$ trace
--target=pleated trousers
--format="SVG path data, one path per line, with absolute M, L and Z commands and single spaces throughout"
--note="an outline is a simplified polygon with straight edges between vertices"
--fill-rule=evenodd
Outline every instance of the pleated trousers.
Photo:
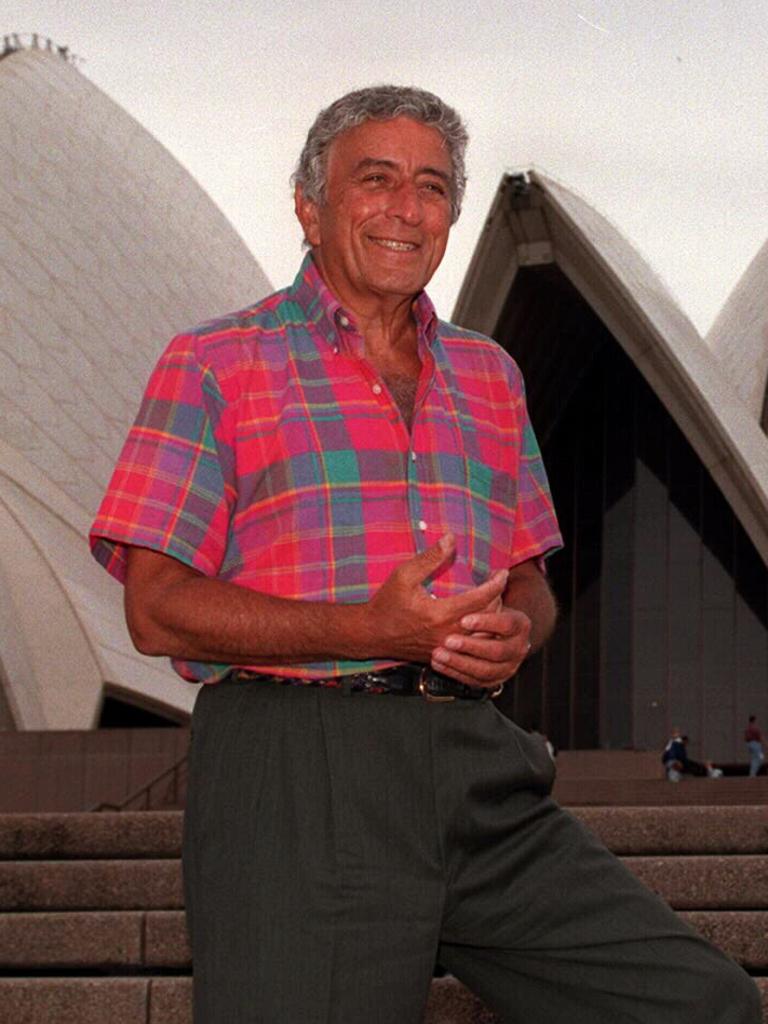
M 504 717 L 491 702 L 426 703 L 423 699 L 247 681 L 226 681 L 202 688 L 194 710 L 183 856 L 185 891 L 193 958 L 195 1024 L 420 1024 L 436 960 L 475 991 L 508 1024 L 661 1024 L 759 1024 L 762 1018 L 757 988 L 743 970 L 691 930 L 550 796 L 554 768 L 542 744 Z

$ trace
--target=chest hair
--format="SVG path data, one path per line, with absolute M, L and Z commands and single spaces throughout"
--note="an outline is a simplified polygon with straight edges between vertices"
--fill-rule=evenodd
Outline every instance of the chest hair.
M 384 375 L 384 379 L 397 406 L 409 430 L 412 424 L 418 379 L 405 374 L 389 373 Z

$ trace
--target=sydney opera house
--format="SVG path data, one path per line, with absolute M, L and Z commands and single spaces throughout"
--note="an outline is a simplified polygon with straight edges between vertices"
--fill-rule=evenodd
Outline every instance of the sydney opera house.
M 750 712 L 768 722 L 768 339 L 764 297 L 768 283 L 768 246 L 758 254 L 703 340 L 657 277 L 615 228 L 580 197 L 538 172 L 503 177 L 460 293 L 453 319 L 495 336 L 518 360 L 526 377 L 531 414 L 545 454 L 567 547 L 548 564 L 561 609 L 560 627 L 547 649 L 526 665 L 504 708 L 524 725 L 539 725 L 560 748 L 659 749 L 673 723 L 682 723 L 714 759 L 743 760 L 742 729 Z M 10 43 L 0 61 L 2 243 L 0 250 L 0 728 L 8 730 L 92 729 L 122 709 L 184 723 L 194 701 L 194 688 L 178 680 L 165 664 L 136 653 L 123 626 L 121 589 L 91 559 L 84 537 L 152 364 L 170 335 L 217 311 L 238 308 L 270 289 L 266 277 L 226 219 L 175 159 L 136 122 L 83 76 L 64 52 Z

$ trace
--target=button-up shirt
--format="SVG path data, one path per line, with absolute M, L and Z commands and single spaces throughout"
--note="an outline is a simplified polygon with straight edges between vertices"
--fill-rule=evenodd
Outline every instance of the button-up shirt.
M 308 254 L 293 285 L 244 310 L 175 337 L 158 362 L 92 528 L 93 555 L 118 579 L 124 579 L 127 546 L 138 545 L 173 556 L 201 573 L 270 595 L 300 600 L 354 603 L 367 601 L 398 565 L 435 543 L 448 530 L 457 538 L 457 557 L 428 583 L 428 589 L 438 600 L 482 583 L 493 571 L 546 555 L 561 544 L 540 452 L 527 414 L 521 376 L 513 359 L 491 339 L 438 320 L 425 292 L 413 304 L 421 369 L 410 431 L 384 381 L 365 358 L 364 343 L 352 313 L 339 306 Z M 392 660 L 318 662 L 285 666 L 247 666 L 271 674 L 320 678 L 393 665 Z M 232 666 L 177 660 L 174 667 L 188 680 L 216 681 Z

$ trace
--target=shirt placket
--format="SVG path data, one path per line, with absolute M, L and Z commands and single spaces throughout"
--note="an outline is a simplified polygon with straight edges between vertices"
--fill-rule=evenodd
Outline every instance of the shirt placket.
M 421 345 L 422 368 L 418 384 L 412 426 L 408 438 L 408 452 L 406 462 L 406 480 L 409 512 L 416 552 L 421 553 L 437 541 L 442 531 L 441 524 L 431 524 L 426 520 L 422 498 L 422 471 L 423 459 L 428 454 L 418 448 L 424 435 L 421 425 L 423 418 L 426 414 L 425 407 L 435 371 L 434 360 L 427 346 Z M 426 585 L 426 590 L 431 590 L 431 583 Z
M 397 442 L 398 451 L 403 452 L 407 508 L 415 552 L 420 554 L 439 538 L 433 535 L 439 524 L 431 526 L 424 517 L 423 504 L 421 499 L 420 454 L 417 449 L 418 422 L 434 375 L 434 360 L 420 333 L 420 353 L 422 360 L 422 368 L 418 383 L 412 427 L 409 433 L 401 414 L 386 385 L 363 355 L 363 340 L 352 321 L 342 309 L 335 314 L 341 341 L 356 356 L 361 373 L 375 401 L 385 410 Z M 334 349 L 338 354 L 339 348 L 337 344 Z

